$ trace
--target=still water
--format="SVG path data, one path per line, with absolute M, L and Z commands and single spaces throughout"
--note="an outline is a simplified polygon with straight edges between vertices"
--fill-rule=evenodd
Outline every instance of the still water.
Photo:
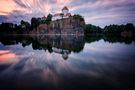
M 116 38 L 111 37 L 112 39 L 108 37 L 94 36 L 63 36 L 47 36 L 41 35 L 39 36 L 4 36 L 0 38 L 0 88 L 28 88 L 32 89 L 35 88 L 56 89 L 64 89 L 69 90 L 82 89 L 82 90 L 90 88 L 120 88 L 133 89 L 135 86 L 135 41 L 130 38 Z

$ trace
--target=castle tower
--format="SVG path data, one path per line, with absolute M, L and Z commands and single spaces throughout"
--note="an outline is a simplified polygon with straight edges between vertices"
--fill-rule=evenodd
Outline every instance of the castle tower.
M 65 16 L 69 13 L 69 9 L 65 6 L 62 10 L 62 12 Z

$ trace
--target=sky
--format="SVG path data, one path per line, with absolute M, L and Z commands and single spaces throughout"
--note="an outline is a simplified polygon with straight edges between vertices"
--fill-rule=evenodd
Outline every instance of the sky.
M 9 22 L 18 23 L 18 25 L 21 20 L 31 21 L 29 20 L 33 17 L 40 17 L 47 16 L 50 12 L 51 14 L 60 13 L 62 8 L 65 6 L 67 6 L 72 15 L 74 14 L 78 14 L 82 15 L 85 19 L 85 22 L 91 24 L 103 27 L 107 25 L 114 24 L 120 24 L 133 23 L 135 26 L 135 0 L 0 0 L 0 23 L 3 22 Z

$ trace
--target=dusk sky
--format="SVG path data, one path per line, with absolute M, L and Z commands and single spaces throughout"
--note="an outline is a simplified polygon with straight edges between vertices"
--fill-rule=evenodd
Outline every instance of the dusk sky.
M 79 14 L 83 16 L 84 16 L 86 23 L 88 23 L 96 25 L 103 27 L 106 25 L 113 24 L 119 24 L 134 23 L 135 26 L 135 0 L 0 0 L 0 23 L 3 22 L 9 22 L 18 23 L 22 20 L 31 21 L 29 20 L 33 17 L 40 17 L 47 16 L 48 12 L 49 13 L 53 14 L 61 12 L 61 9 L 65 6 L 67 6 L 68 7 L 71 14 Z

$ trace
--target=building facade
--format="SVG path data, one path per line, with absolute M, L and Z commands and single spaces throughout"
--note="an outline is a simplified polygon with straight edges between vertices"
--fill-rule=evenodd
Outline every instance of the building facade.
M 58 20 L 64 18 L 69 18 L 71 15 L 71 13 L 69 13 L 69 9 L 65 6 L 62 10 L 62 12 L 60 13 L 54 14 L 52 18 L 53 22 L 55 20 Z

